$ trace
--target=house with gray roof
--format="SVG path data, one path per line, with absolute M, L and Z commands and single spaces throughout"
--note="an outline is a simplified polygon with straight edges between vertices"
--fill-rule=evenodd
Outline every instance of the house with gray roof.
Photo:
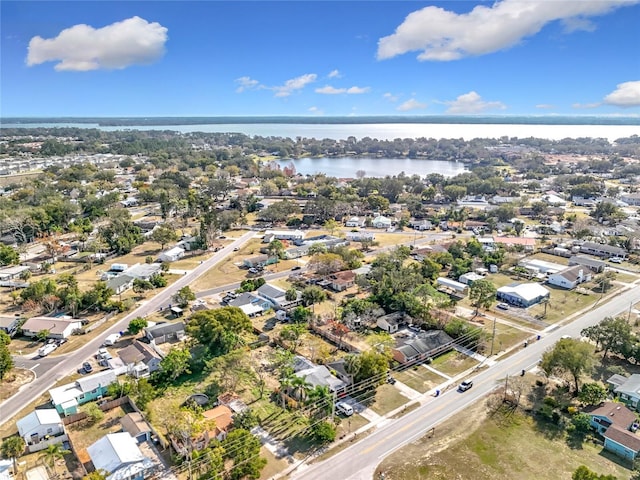
M 144 330 L 146 338 L 151 342 L 157 345 L 173 340 L 177 340 L 178 341 L 183 339 L 185 334 L 185 324 L 182 322 L 177 322 L 173 323 L 164 323 L 146 327 Z
M 432 330 L 417 334 L 415 338 L 400 342 L 392 351 L 394 359 L 403 364 L 419 362 L 443 353 L 453 348 L 454 340 L 442 330 Z
M 342 390 L 347 386 L 347 382 L 340 379 L 333 375 L 327 367 L 323 365 L 317 365 L 305 358 L 300 356 L 295 356 L 293 364 L 294 374 L 298 377 L 303 378 L 313 388 L 319 386 L 328 387 L 331 392 L 338 392 Z
M 580 255 L 570 256 L 568 264 L 570 266 L 574 266 L 579 265 L 587 268 L 595 273 L 601 273 L 606 268 L 606 263 L 600 260 L 595 259 L 588 257 Z
M 580 247 L 580 252 L 596 256 L 603 257 L 610 257 L 627 258 L 627 251 L 622 248 L 605 244 L 601 244 L 593 242 L 584 242 Z
M 103 397 L 106 394 L 108 386 L 116 381 L 116 373 L 112 370 L 107 370 L 81 378 L 72 383 L 67 384 L 48 390 L 53 404 L 58 413 L 65 415 L 73 414 L 78 412 L 78 406 Z
M 640 398 L 640 374 L 633 374 L 623 383 L 614 388 L 614 392 L 623 403 L 634 409 L 638 409 Z

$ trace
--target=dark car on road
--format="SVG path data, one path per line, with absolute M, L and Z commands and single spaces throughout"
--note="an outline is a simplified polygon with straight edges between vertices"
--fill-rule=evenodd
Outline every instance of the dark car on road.
M 463 381 L 459 386 L 457 391 L 464 392 L 468 390 L 473 387 L 473 382 L 469 380 L 470 381 Z
M 301 266 L 295 266 L 290 269 L 293 271 L 302 269 L 301 268 Z

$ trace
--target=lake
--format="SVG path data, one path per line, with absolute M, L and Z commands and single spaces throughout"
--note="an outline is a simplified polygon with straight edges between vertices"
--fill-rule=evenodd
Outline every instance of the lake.
M 276 161 L 283 168 L 291 164 L 295 166 L 296 172 L 305 175 L 311 175 L 317 173 L 324 173 L 328 176 L 340 178 L 356 178 L 356 172 L 363 170 L 367 177 L 378 177 L 393 176 L 403 172 L 408 176 L 416 174 L 422 176 L 432 173 L 439 173 L 447 177 L 458 175 L 466 170 L 465 165 L 457 162 L 399 158 L 393 159 L 351 157 L 333 158 L 322 157 L 314 158 L 305 157 L 300 159 Z

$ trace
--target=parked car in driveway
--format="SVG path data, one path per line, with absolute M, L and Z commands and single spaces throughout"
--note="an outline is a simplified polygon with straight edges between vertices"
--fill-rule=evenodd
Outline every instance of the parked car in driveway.
M 495 306 L 498 308 L 504 310 L 508 310 L 509 308 L 509 304 L 505 303 L 499 303 Z
M 340 413 L 346 416 L 350 416 L 353 415 L 354 411 L 352 406 L 345 402 L 340 402 L 336 403 L 336 410 Z
M 84 373 L 90 373 L 94 370 L 93 369 L 92 365 L 88 362 L 84 362 L 82 365 L 82 370 L 83 368 Z
M 467 380 L 469 381 L 465 381 L 461 382 L 458 388 L 458 391 L 463 392 L 464 392 L 470 389 L 473 385 L 473 381 Z

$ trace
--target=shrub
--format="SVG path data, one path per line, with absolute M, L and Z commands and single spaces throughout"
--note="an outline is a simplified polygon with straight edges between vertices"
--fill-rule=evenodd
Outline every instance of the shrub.
M 548 406 L 552 408 L 557 408 L 559 404 L 555 398 L 548 396 L 546 396 L 543 400 L 543 404 Z

